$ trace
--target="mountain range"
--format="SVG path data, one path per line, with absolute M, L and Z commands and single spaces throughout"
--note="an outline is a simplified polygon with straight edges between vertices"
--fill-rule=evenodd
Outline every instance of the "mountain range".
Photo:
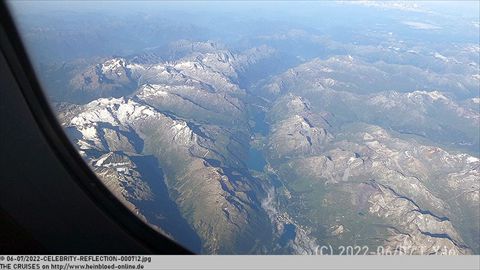
M 437 254 L 447 251 L 456 254 L 479 253 L 480 214 L 478 210 L 480 186 L 479 134 L 480 116 L 478 97 L 458 98 L 474 93 L 479 77 L 444 76 L 432 71 L 420 71 L 406 65 L 377 62 L 373 64 L 354 56 L 334 56 L 293 63 L 280 72 L 257 79 L 250 76 L 259 69 L 276 62 L 284 56 L 280 49 L 266 45 L 235 51 L 215 42 L 188 42 L 184 40 L 175 43 L 169 48 L 167 58 L 151 51 L 144 54 L 70 62 L 49 68 L 44 74 L 61 78 L 50 85 L 59 120 L 79 152 L 104 184 L 130 209 L 149 225 L 196 252 L 211 254 L 314 254 L 325 244 L 336 248 L 356 244 L 372 255 L 387 250 L 403 253 Z

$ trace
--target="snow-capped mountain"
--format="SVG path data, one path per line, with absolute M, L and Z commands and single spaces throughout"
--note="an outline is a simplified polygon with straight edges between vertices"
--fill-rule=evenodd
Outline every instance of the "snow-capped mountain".
M 180 41 L 175 56 L 167 60 L 153 58 L 148 61 L 139 56 L 111 58 L 89 66 L 73 76 L 77 91 L 92 91 L 88 101 L 77 104 L 59 103 L 57 107 L 60 121 L 79 151 L 106 186 L 145 222 L 196 251 L 206 253 L 314 253 L 325 238 L 337 245 L 357 239 L 359 234 L 366 235 L 361 244 L 394 249 L 401 246 L 426 248 L 420 252 L 439 253 L 438 247 L 445 247 L 456 254 L 469 254 L 479 247 L 474 246 L 478 215 L 475 211 L 479 198 L 478 134 L 474 129 L 480 122 L 474 99 L 459 102 L 451 92 L 436 90 L 451 84 L 448 80 L 436 81 L 436 74 L 420 73 L 409 82 L 393 83 L 396 71 L 406 67 L 383 65 L 372 66 L 351 56 L 338 56 L 323 60 L 315 59 L 258 82 L 245 90 L 241 80 L 255 66 L 278 56 L 272 48 L 264 46 L 233 53 L 218 44 Z M 426 83 L 428 90 L 415 88 L 421 82 Z M 463 91 L 470 86 L 466 83 L 457 89 Z M 402 89 L 389 90 L 393 84 Z

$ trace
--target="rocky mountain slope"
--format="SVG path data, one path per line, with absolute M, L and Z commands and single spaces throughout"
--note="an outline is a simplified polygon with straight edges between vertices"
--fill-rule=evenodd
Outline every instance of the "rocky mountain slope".
M 471 93 L 479 81 L 454 75 L 442 76 L 432 71 L 413 70 L 401 64 L 368 63 L 349 56 L 335 56 L 325 60 L 315 59 L 249 85 L 244 80 L 250 71 L 278 57 L 277 50 L 262 46 L 235 53 L 216 43 L 179 41 L 166 59 L 151 53 L 129 57 L 116 57 L 75 68 L 68 80 L 71 96 L 80 95 L 86 98 L 77 104 L 66 102 L 57 104 L 59 119 L 79 151 L 106 186 L 133 211 L 150 225 L 198 253 L 282 253 L 316 254 L 321 246 L 331 245 L 338 254 L 341 246 L 366 246 L 369 254 L 391 252 L 422 254 L 452 253 L 457 254 L 478 253 L 480 224 L 479 203 L 480 181 L 479 141 L 480 111 L 476 99 L 459 100 L 455 93 Z
M 174 228 L 175 218 L 185 221 L 184 230 L 190 233 L 194 232 L 201 241 L 201 248 L 194 250 L 209 253 L 246 253 L 261 247 L 269 238 L 269 221 L 260 203 L 262 191 L 261 185 L 252 180 L 244 166 L 249 144 L 247 118 L 241 97 L 246 94 L 233 82 L 236 78 L 235 67 L 243 64 L 244 60 L 226 52 L 208 53 L 187 57 L 177 61 L 146 66 L 128 62 L 124 59 L 112 59 L 100 65 L 105 68 L 97 70 L 105 76 L 113 74 L 118 75 L 114 83 L 123 81 L 122 75 L 127 69 L 130 77 L 138 78 L 139 88 L 127 97 L 97 99 L 84 105 L 66 105 L 59 107 L 61 121 L 79 150 L 107 186 L 132 209 L 151 224 L 157 226 L 190 248 L 190 241 L 187 237 L 177 239 L 178 228 Z M 154 175 L 146 182 L 142 173 L 149 173 L 145 164 L 141 164 L 145 158 L 153 159 L 158 175 Z M 159 195 L 172 199 L 166 205 L 174 205 L 173 210 L 160 206 L 145 206 L 147 201 L 169 201 Z M 162 182 L 166 190 L 153 190 L 154 181 Z M 181 217 L 163 215 L 169 211 L 181 212 Z M 110 87 L 111 81 L 97 81 L 105 87 Z M 262 231 L 262 237 L 257 236 Z
M 275 204 L 278 219 L 288 217 L 288 224 L 294 226 L 299 233 L 293 235 L 288 250 L 314 254 L 324 243 L 339 247 L 349 243 L 365 246 L 369 252 L 381 252 L 387 250 L 398 253 L 429 254 L 443 253 L 468 254 L 479 248 L 479 174 L 478 143 L 479 109 L 458 104 L 438 91 L 415 91 L 404 93 L 393 91 L 361 94 L 358 90 L 350 92 L 349 78 L 338 77 L 328 80 L 322 72 L 332 73 L 342 69 L 322 66 L 315 59 L 307 68 L 302 65 L 274 78 L 263 86 L 267 96 L 274 101 L 268 113 L 270 130 L 266 138 L 266 153 L 270 172 L 282 183 L 276 192 L 277 196 Z M 469 154 L 458 152 L 459 149 L 467 150 Z M 305 249 L 305 240 L 309 243 Z

